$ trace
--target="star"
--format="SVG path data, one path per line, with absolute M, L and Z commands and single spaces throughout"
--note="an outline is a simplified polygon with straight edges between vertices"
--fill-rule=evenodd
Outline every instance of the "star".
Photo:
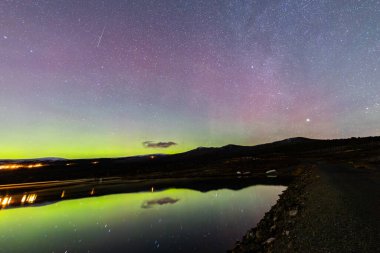
M 0 133 L 9 133 L 6 139 L 2 138 L 2 145 L 14 148 L 0 149 L 0 157 L 22 158 L 54 155 L 58 153 L 67 158 L 76 158 L 151 154 L 152 149 L 140 149 L 141 143 L 154 139 L 166 142 L 178 137 L 183 143 L 167 150 L 171 153 L 182 152 L 201 146 L 221 146 L 231 143 L 245 145 L 253 145 L 300 135 L 317 138 L 379 135 L 380 88 L 379 81 L 380 58 L 379 29 L 380 18 L 378 1 L 348 1 L 343 5 L 330 1 L 227 1 L 178 1 L 174 4 L 164 4 L 159 1 L 112 1 L 94 0 L 86 6 L 78 1 L 63 1 L 59 4 L 50 4 L 42 0 L 36 0 L 31 4 L 27 1 L 7 1 L 7 10 L 2 12 L 0 22 L 0 114 L 2 121 L 11 120 L 10 124 L 0 124 Z M 80 139 L 74 150 L 68 138 L 74 141 Z M 19 132 L 12 129 L 11 124 L 17 125 Z M 25 145 L 22 139 L 27 139 L 31 145 Z M 315 129 L 320 123 L 324 128 Z M 85 130 L 91 126 L 90 134 Z

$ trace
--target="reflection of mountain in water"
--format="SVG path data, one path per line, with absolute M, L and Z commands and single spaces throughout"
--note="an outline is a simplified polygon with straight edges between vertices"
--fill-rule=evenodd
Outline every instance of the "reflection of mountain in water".
M 215 179 L 211 178 L 207 179 L 183 179 L 139 180 L 128 180 L 113 177 L 113 178 L 92 179 L 40 182 L 29 184 L 17 184 L 0 187 L 0 208 L 20 207 L 42 205 L 63 200 L 83 198 L 122 193 L 151 192 L 159 192 L 171 188 L 185 188 L 195 190 L 201 192 L 207 192 L 222 189 L 240 190 L 253 185 L 287 185 L 288 182 L 275 179 L 273 180 L 261 180 L 253 178 L 231 178 Z M 146 201 L 142 204 L 141 208 L 150 208 L 156 205 L 175 204 L 180 199 L 173 199 L 163 198 Z M 28 198 L 29 195 L 36 197 Z
M 167 253 L 186 252 L 221 252 L 225 249 L 231 247 L 237 238 L 260 220 L 265 212 L 275 203 L 279 194 L 286 188 L 279 186 L 251 186 L 238 191 L 223 189 L 205 193 L 194 190 L 177 188 L 158 191 L 154 189 L 149 191 L 93 197 L 58 202 L 53 204 L 29 208 L 8 208 L 0 211 L 0 235 L 1 252 L 89 252 L 163 252 Z M 24 200 L 30 202 L 38 200 L 44 196 L 36 193 L 38 195 L 27 195 Z M 63 199 L 71 195 L 70 191 L 66 190 Z M 13 196 L 12 201 L 21 201 Z

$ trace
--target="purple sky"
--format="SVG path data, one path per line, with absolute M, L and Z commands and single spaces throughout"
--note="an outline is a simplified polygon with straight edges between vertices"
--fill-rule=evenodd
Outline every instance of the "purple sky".
M 356 136 L 380 135 L 380 1 L 136 1 L 0 1 L 0 158 L 47 156 L 77 157 L 120 156 L 157 152 L 174 153 L 201 146 L 218 146 L 230 143 L 250 145 L 297 136 L 317 138 L 338 138 Z M 160 150 L 149 148 L 144 142 L 173 142 L 177 144 Z

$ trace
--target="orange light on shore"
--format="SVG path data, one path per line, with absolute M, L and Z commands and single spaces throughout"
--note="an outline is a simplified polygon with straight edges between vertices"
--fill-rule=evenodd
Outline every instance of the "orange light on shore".
M 6 164 L 0 165 L 0 170 L 12 170 L 24 168 L 29 168 L 29 169 L 33 168 L 37 168 L 42 167 L 45 165 L 41 163 L 37 163 L 35 164 Z
M 27 166 L 27 168 L 38 168 L 44 166 L 43 164 L 39 163 L 35 164 L 32 164 Z

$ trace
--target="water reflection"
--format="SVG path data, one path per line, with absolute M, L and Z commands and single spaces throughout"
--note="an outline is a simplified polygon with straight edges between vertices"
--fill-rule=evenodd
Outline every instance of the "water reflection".
M 179 201 L 179 199 L 175 199 L 168 197 L 163 198 L 154 200 L 145 201 L 142 205 L 142 208 L 151 208 L 157 205 L 173 204 Z
M 0 196 L 0 204 L 2 209 L 9 207 L 23 205 L 27 203 L 28 204 L 33 204 L 36 200 L 37 198 L 37 194 L 33 193 L 32 194 L 14 195 L 10 195 Z
M 2 207 L 5 207 L 11 204 L 12 198 L 11 196 L 6 196 L 2 198 L 0 198 L 0 200 Z
M 263 215 L 275 202 L 279 194 L 286 188 L 281 186 L 259 186 L 245 188 L 237 191 L 224 189 L 210 191 L 205 193 L 187 189 L 172 189 L 161 191 L 120 194 L 61 201 L 49 205 L 20 208 L 6 209 L 1 210 L 0 229 L 0 252 L 131 252 L 223 252 L 228 249 L 251 227 L 260 220 Z M 23 200 L 25 204 L 36 201 L 38 194 L 32 193 L 22 195 L 17 200 L 20 204 Z M 0 203 L 7 205 L 16 200 L 10 196 L 2 196 Z
M 31 194 L 27 195 L 23 195 L 23 196 L 21 200 L 21 204 L 24 204 L 26 202 L 30 204 L 33 204 L 36 200 L 37 198 L 37 194 Z

